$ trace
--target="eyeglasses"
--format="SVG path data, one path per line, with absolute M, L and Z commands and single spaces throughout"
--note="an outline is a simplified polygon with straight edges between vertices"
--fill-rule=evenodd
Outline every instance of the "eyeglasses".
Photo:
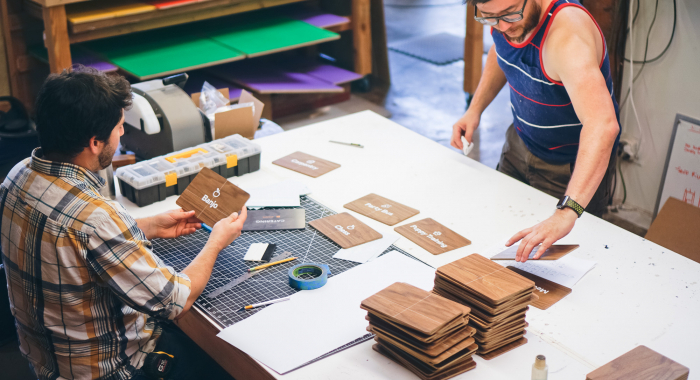
M 492 26 L 496 26 L 500 20 L 508 23 L 512 23 L 517 22 L 522 20 L 524 16 L 523 15 L 527 2 L 527 0 L 525 0 L 523 7 L 520 11 L 510 13 L 495 17 L 477 17 L 477 8 L 475 7 L 474 19 L 485 25 Z

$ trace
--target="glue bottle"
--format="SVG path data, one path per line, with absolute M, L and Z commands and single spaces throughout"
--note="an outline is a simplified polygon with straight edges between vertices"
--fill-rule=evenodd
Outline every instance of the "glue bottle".
M 538 355 L 534 364 L 532 368 L 532 375 L 531 380 L 547 380 L 548 376 L 548 367 L 546 363 L 546 359 L 544 355 Z

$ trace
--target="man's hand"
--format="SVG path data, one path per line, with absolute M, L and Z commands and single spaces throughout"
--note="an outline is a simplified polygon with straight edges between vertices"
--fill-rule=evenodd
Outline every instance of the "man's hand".
M 522 230 L 509 239 L 505 246 L 509 247 L 522 239 L 517 252 L 515 260 L 519 262 L 526 262 L 534 247 L 541 245 L 533 259 L 538 260 L 548 248 L 557 241 L 570 233 L 573 228 L 578 216 L 575 211 L 566 208 L 564 209 L 558 209 L 552 216 L 533 227 Z
M 174 238 L 194 233 L 197 229 L 201 228 L 201 221 L 195 217 L 195 211 L 191 211 L 187 212 L 181 209 L 163 213 L 152 217 L 139 220 L 138 224 L 148 239 L 157 238 Z
M 207 245 L 212 244 L 216 249 L 221 250 L 232 243 L 236 238 L 240 236 L 243 225 L 247 217 L 247 208 L 244 206 L 241 211 L 240 215 L 235 212 L 215 224 L 212 229 Z
M 463 135 L 468 143 L 473 143 L 473 134 L 479 125 L 480 121 L 480 114 L 476 112 L 470 112 L 469 110 L 453 125 L 453 132 L 451 140 L 451 146 L 452 146 L 463 151 L 463 144 L 460 137 Z

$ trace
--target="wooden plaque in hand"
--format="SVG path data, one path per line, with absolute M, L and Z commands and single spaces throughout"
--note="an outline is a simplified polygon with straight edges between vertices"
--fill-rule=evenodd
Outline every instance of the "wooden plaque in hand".
M 412 241 L 434 255 L 438 255 L 455 249 L 470 245 L 471 241 L 453 231 L 430 218 L 425 219 L 395 228 L 395 231 Z
M 341 213 L 313 221 L 308 224 L 316 229 L 345 249 L 382 238 L 382 235 L 357 219 L 348 213 Z
M 391 226 L 417 215 L 419 211 L 399 203 L 375 194 L 370 194 L 343 206 L 346 208 Z
M 195 210 L 198 219 L 212 227 L 220 220 L 230 215 L 234 212 L 239 212 L 250 197 L 250 195 L 221 176 L 208 168 L 203 168 L 200 172 L 189 185 L 175 203 L 187 211 Z
M 341 165 L 301 152 L 296 152 L 272 162 L 273 164 L 316 178 L 331 171 L 340 167 Z

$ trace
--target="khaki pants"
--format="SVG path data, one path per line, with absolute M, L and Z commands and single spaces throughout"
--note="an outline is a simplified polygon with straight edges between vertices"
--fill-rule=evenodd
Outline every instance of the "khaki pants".
M 498 165 L 497 170 L 533 187 L 559 199 L 564 196 L 574 168 L 575 164 L 555 164 L 549 163 L 533 155 L 527 148 L 522 140 L 517 134 L 513 125 L 507 129 L 506 139 Z M 605 211 L 612 194 L 612 187 L 615 171 L 615 155 L 613 154 L 606 173 L 592 199 L 586 208 L 586 212 L 600 217 Z

